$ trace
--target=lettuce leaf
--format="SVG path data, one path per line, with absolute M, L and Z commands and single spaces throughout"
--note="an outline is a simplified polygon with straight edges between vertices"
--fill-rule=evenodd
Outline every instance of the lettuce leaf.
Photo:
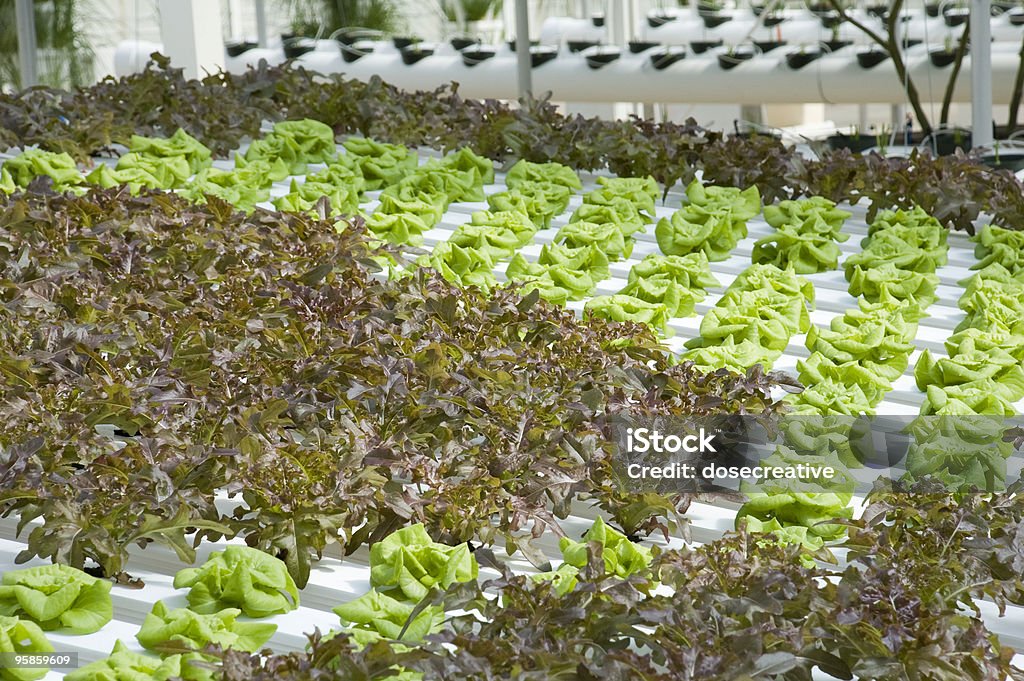
M 755 242 L 752 254 L 752 263 L 770 263 L 781 268 L 792 268 L 797 274 L 810 274 L 832 270 L 837 267 L 841 249 L 830 239 L 822 237 L 810 231 L 782 228 L 775 234 L 763 237 Z
M 638 232 L 644 232 L 647 219 L 639 213 L 633 204 L 624 200 L 620 200 L 613 205 L 601 205 L 585 203 L 575 210 L 569 219 L 569 223 L 584 222 L 601 224 L 608 223 L 615 225 L 622 233 L 627 238 Z
M 8 194 L 9 195 L 15 193 L 18 188 L 8 168 L 0 164 L 0 193 Z
M 588 272 L 596 282 L 610 277 L 610 267 L 608 255 L 595 245 L 583 246 L 578 248 L 574 248 L 561 244 L 545 244 L 542 248 L 537 262 L 542 265 L 559 265 L 571 270 Z
M 144 648 L 154 650 L 163 643 L 178 642 L 199 650 L 210 643 L 245 652 L 256 652 L 268 641 L 277 629 L 277 624 L 253 622 L 240 622 L 236 620 L 241 611 L 235 608 L 227 608 L 211 614 L 200 614 L 185 608 L 169 610 L 162 601 L 157 601 L 145 619 L 136 637 Z
M 550 228 L 553 216 L 563 211 L 558 201 L 550 202 L 546 193 L 539 191 L 533 194 L 524 193 L 521 186 L 519 189 L 505 191 L 492 194 L 486 198 L 489 209 L 494 212 L 515 212 L 527 215 L 537 230 Z M 561 191 L 568 197 L 568 189 L 558 186 Z
M 213 614 L 225 608 L 233 607 L 238 608 L 248 617 L 257 618 L 288 612 L 297 608 L 299 604 L 299 592 L 284 562 L 275 557 L 253 548 L 240 546 L 229 546 L 223 551 L 213 552 L 201 568 L 187 568 L 178 572 L 174 579 L 174 588 L 189 588 L 188 601 L 191 609 L 200 614 Z
M 595 542 L 603 547 L 602 555 L 606 574 L 618 577 L 625 578 L 648 567 L 652 561 L 651 550 L 629 540 L 625 535 L 606 525 L 602 518 L 598 517 L 592 526 L 583 536 L 582 541 L 574 541 L 567 537 L 562 537 L 559 542 L 559 548 L 563 555 L 565 563 L 576 568 L 585 568 L 588 562 L 588 550 L 590 542 Z
M 419 641 L 429 634 L 439 631 L 444 620 L 444 612 L 437 606 L 429 605 L 409 621 L 417 604 L 398 600 L 372 588 L 368 593 L 354 600 L 332 609 L 343 621 L 348 622 L 356 629 L 374 632 L 390 640 Z M 409 625 L 402 635 L 402 631 L 408 621 Z
M 995 264 L 1001 265 L 1011 274 L 1016 274 L 1024 270 L 1024 232 L 1007 229 L 990 224 L 980 231 L 976 238 L 975 254 L 979 261 L 971 269 L 984 269 Z
M 846 219 L 850 218 L 852 213 L 836 208 L 835 203 L 823 197 L 814 196 L 803 199 L 795 200 L 785 200 L 773 205 L 765 205 L 764 210 L 764 218 L 769 225 L 777 229 L 781 228 L 786 225 L 803 225 L 810 219 L 815 219 L 815 223 L 819 221 L 827 225 L 827 231 L 822 231 L 816 223 L 815 228 L 821 235 L 839 241 L 844 241 L 850 237 L 839 233 Z
M 380 195 L 380 204 L 376 211 L 385 214 L 396 214 L 409 213 L 415 215 L 430 227 L 436 225 L 441 219 L 447 207 L 447 197 L 442 194 L 431 194 L 419 192 L 409 187 L 402 188 L 402 190 L 389 188 Z
M 423 244 L 423 236 L 430 228 L 420 216 L 412 213 L 384 213 L 377 211 L 370 216 L 365 221 L 366 228 L 376 236 L 392 244 L 419 246 Z
M 119 640 L 114 644 L 112 652 L 107 658 L 93 662 L 71 672 L 64 676 L 65 681 L 163 681 L 182 676 L 182 655 L 169 655 L 162 658 L 133 652 Z
M 404 146 L 378 142 L 367 138 L 351 137 L 342 144 L 349 155 L 353 157 L 359 167 L 365 182 L 365 191 L 373 191 L 394 184 L 417 169 L 418 157 Z
M 688 206 L 677 211 L 669 218 L 662 218 L 656 225 L 655 234 L 659 247 L 664 254 L 681 256 L 696 252 L 703 252 L 710 261 L 721 261 L 727 259 L 740 240 L 747 236 L 746 221 L 735 222 L 726 214 L 711 212 L 698 206 Z
M 65 629 L 74 634 L 88 634 L 98 631 L 111 620 L 113 611 L 110 593 L 112 583 L 92 576 L 61 563 L 5 572 L 0 587 L 0 616 L 15 616 L 33 621 L 45 630 Z
M 707 372 L 713 372 L 721 368 L 728 369 L 737 373 L 745 373 L 751 367 L 759 364 L 766 368 L 770 368 L 781 355 L 781 351 L 765 348 L 758 342 L 747 340 L 737 341 L 730 335 L 718 344 L 698 347 L 687 351 L 681 356 L 683 360 L 693 362 L 697 368 Z
M 681 256 L 666 256 L 655 254 L 650 254 L 632 267 L 628 275 L 629 283 L 644 278 L 664 275 L 670 277 L 681 286 L 690 290 L 696 295 L 700 295 L 699 299 L 703 299 L 705 289 L 721 285 L 711 272 L 707 257 L 701 252 Z
M 493 272 L 494 262 L 487 252 L 471 247 L 462 247 L 450 241 L 446 241 L 436 245 L 431 254 L 421 257 L 418 262 L 421 266 L 430 267 L 436 270 L 448 281 L 465 286 L 476 286 L 488 292 L 498 284 Z
M 471 216 L 470 224 L 477 226 L 490 227 L 502 230 L 507 230 L 516 235 L 518 246 L 524 246 L 530 243 L 537 230 L 535 225 L 525 213 L 518 211 L 474 211 Z
M 875 407 L 892 388 L 891 382 L 903 374 L 901 369 L 898 374 L 893 371 L 894 366 L 888 366 L 856 360 L 837 361 L 819 352 L 813 352 L 808 359 L 798 361 L 799 380 L 804 384 L 813 386 L 828 380 L 841 385 L 857 386 L 858 392 L 853 390 L 854 400 L 858 402 L 862 394 L 869 407 Z M 906 354 L 901 358 L 904 370 L 907 364 Z M 884 370 L 879 373 L 878 368 Z
M 923 273 L 900 269 L 891 262 L 867 269 L 856 267 L 851 271 L 848 270 L 849 293 L 854 296 L 862 295 L 869 301 L 879 301 L 884 294 L 900 300 L 907 300 L 926 308 L 937 299 L 936 291 L 939 284 L 939 278 L 934 273 Z
M 582 190 L 582 183 L 574 171 L 569 167 L 556 162 L 536 163 L 521 159 L 510 168 L 506 175 L 506 185 L 510 188 L 516 188 L 527 182 L 536 182 L 560 185 L 570 190 Z
M 841 323 L 841 318 L 836 318 L 831 329 L 821 329 L 812 325 L 807 332 L 806 347 L 813 353 L 822 357 L 835 364 L 857 363 L 872 373 L 889 381 L 895 381 L 906 369 L 915 345 L 904 341 L 904 335 L 891 334 L 883 322 L 865 322 L 853 327 Z
M 665 306 L 670 317 L 686 317 L 695 314 L 695 306 L 698 301 L 704 298 L 703 290 L 699 290 L 695 293 L 681 285 L 667 273 L 632 280 L 619 293 L 623 295 L 631 296 L 650 303 L 659 303 Z
M 569 300 L 581 300 L 593 293 L 597 286 L 598 281 L 590 271 L 573 269 L 565 265 L 555 264 L 544 265 L 539 263 L 530 263 L 521 254 L 515 254 L 506 268 L 506 275 L 509 280 L 522 283 L 524 293 L 536 289 L 544 299 L 556 304 L 563 305 Z
M 84 183 L 84 178 L 73 158 L 68 153 L 55 153 L 37 149 L 28 149 L 18 155 L 3 162 L 3 169 L 6 170 L 14 184 L 24 189 L 38 176 L 49 176 L 53 181 L 53 187 L 55 191 L 61 192 L 80 185 Z
M 351 215 L 358 213 L 359 207 L 359 192 L 330 184 L 309 181 L 299 184 L 294 178 L 291 183 L 289 194 L 273 199 L 272 203 L 278 210 L 304 213 L 313 209 L 316 204 L 322 197 L 326 197 L 330 203 L 331 210 L 330 214 L 335 216 L 344 214 Z
M 450 546 L 432 541 L 422 523 L 400 529 L 372 546 L 370 556 L 370 582 L 372 587 L 389 589 L 388 593 L 400 594 L 405 599 L 418 601 L 426 597 L 432 588 L 445 589 L 457 582 L 466 582 L 476 579 L 478 575 L 478 565 L 466 544 Z
M 604 318 L 620 322 L 628 321 L 646 324 L 664 334 L 668 329 L 668 322 L 672 315 L 665 304 L 648 302 L 630 295 L 618 294 L 607 296 L 597 296 L 586 302 L 584 309 L 585 315 Z
M 48 653 L 55 652 L 54 648 L 38 625 L 30 621 L 19 619 L 18 617 L 0 616 L 0 653 L 15 653 L 19 654 Z M 34 681 L 47 675 L 49 670 L 45 667 L 16 667 L 12 660 L 9 666 L 0 667 L 0 681 Z
M 132 135 L 129 144 L 129 151 L 144 156 L 156 159 L 162 158 L 181 157 L 185 159 L 190 170 L 189 174 L 195 174 L 212 165 L 212 151 L 184 130 L 179 128 L 170 138 L 161 138 Z
M 586 222 L 574 222 L 566 225 L 557 232 L 554 238 L 555 243 L 563 243 L 570 248 L 579 248 L 594 245 L 607 255 L 610 261 L 628 258 L 632 251 L 633 242 L 625 238 L 617 225 L 610 223 L 599 224 Z

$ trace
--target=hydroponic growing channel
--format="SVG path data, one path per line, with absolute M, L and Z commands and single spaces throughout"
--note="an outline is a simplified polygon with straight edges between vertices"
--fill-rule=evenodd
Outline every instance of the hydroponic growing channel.
M 960 158 L 899 161 L 843 155 L 808 163 L 771 140 L 723 139 L 698 127 L 563 119 L 541 104 L 519 109 L 333 80 L 292 99 L 309 74 L 287 69 L 187 82 L 174 72 L 154 70 L 67 96 L 40 91 L 6 99 L 1 139 L 13 142 L 0 167 L 2 489 L 0 653 L 75 653 L 82 670 L 0 667 L 2 678 L 308 678 L 1021 679 L 1014 651 L 1024 644 L 1020 493 L 1013 441 L 996 437 L 953 452 L 935 432 L 921 432 L 905 466 L 914 480 L 879 484 L 867 499 L 852 488 L 809 493 L 783 487 L 749 495 L 640 492 L 621 486 L 608 433 L 616 415 L 754 415 L 1010 417 L 1024 406 L 1024 324 L 1019 181 Z M 881 471 L 842 458 L 806 431 L 810 442 L 774 454 L 779 460 L 832 461 L 868 483 Z M 391 107 L 406 113 L 383 123 L 367 112 Z M 39 118 L 60 109 L 64 121 Z

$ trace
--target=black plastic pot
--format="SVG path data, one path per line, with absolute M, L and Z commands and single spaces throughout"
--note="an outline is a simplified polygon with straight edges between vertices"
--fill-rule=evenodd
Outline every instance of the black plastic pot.
M 857 60 L 860 66 L 865 69 L 871 69 L 890 57 L 886 52 L 879 50 L 867 50 L 857 53 Z
M 515 52 L 517 48 L 516 47 L 517 40 L 514 39 L 507 41 L 507 44 L 512 51 Z M 537 41 L 530 41 L 530 46 L 533 47 L 538 45 L 540 43 Z
M 282 44 L 285 56 L 289 59 L 294 59 L 315 49 L 316 45 L 315 40 L 304 38 L 292 38 Z
M 531 49 L 531 66 L 535 68 L 540 66 L 556 58 L 558 52 L 554 49 Z
M 772 27 L 782 23 L 787 19 L 783 15 L 773 15 L 765 18 L 762 23 L 766 27 Z
M 701 16 L 706 28 L 711 29 L 715 28 L 732 20 L 730 15 L 710 14 Z
M 575 53 L 600 44 L 599 41 L 579 40 L 572 40 L 567 42 L 567 45 L 570 52 Z
M 434 52 L 434 48 L 425 47 L 421 47 L 414 45 L 402 49 L 401 52 L 403 62 L 407 65 L 412 65 L 426 57 L 431 56 Z
M 594 14 L 591 18 L 592 25 L 596 27 L 604 27 L 606 22 L 604 14 Z
M 660 43 L 653 41 L 634 41 L 629 41 L 629 49 L 631 53 L 636 54 L 640 53 L 658 46 Z
M 225 43 L 225 48 L 228 55 L 232 57 L 236 57 L 239 56 L 247 51 L 258 47 L 258 43 L 250 41 L 234 41 Z
M 281 42 L 283 43 L 293 39 L 300 36 L 293 32 L 281 32 L 280 34 Z
M 731 70 L 743 62 L 752 59 L 755 55 L 754 49 L 748 48 L 738 48 L 731 53 L 719 54 L 717 57 L 720 68 L 724 70 Z
M 657 70 L 662 70 L 683 59 L 686 57 L 686 50 L 677 48 L 676 50 L 668 49 L 657 52 L 651 55 L 650 60 L 653 67 Z
M 691 41 L 690 46 L 691 50 L 696 54 L 701 54 L 710 49 L 721 46 L 724 42 L 721 40 L 711 40 L 707 41 Z
M 813 49 L 815 50 L 791 52 L 786 55 L 786 62 L 790 69 L 797 70 L 801 69 L 810 63 L 816 60 L 822 56 L 821 50 Z
M 375 50 L 372 46 L 368 46 L 359 48 L 346 44 L 340 44 L 339 46 L 343 60 L 347 63 L 353 63 L 367 54 L 371 53 Z
M 596 54 L 588 55 L 586 57 L 587 64 L 592 69 L 596 70 L 618 59 L 621 55 L 620 51 L 616 47 L 614 49 Z
M 944 13 L 944 20 L 947 26 L 952 27 L 960 26 L 966 23 L 969 17 L 969 11 L 965 8 L 951 8 Z
M 676 20 L 678 17 L 674 15 L 652 13 L 647 16 L 648 25 L 653 28 L 657 28 L 658 27 Z
M 944 47 L 939 49 L 931 50 L 929 53 L 929 57 L 933 65 L 940 68 L 948 66 L 954 62 L 956 58 L 956 50 L 947 51 Z
M 961 128 L 939 130 L 935 133 L 933 138 L 934 142 L 931 139 L 923 144 L 931 148 L 934 143 L 935 152 L 941 155 L 951 155 L 959 148 L 965 151 L 970 151 L 972 144 L 972 136 L 969 130 Z
M 819 15 L 819 19 L 823 27 L 829 29 L 839 25 L 841 18 L 840 13 L 833 11 Z
M 814 2 L 809 4 L 807 9 L 820 18 L 823 15 L 834 11 L 830 4 L 822 2 Z
M 917 45 L 922 44 L 923 40 L 919 39 L 909 39 L 904 42 L 899 43 L 902 46 L 906 45 L 904 46 L 908 49 Z
M 889 6 L 886 4 L 879 4 L 877 5 L 871 5 L 866 8 L 868 14 L 884 20 L 887 16 L 889 12 Z
M 831 149 L 847 149 L 855 153 L 859 153 L 877 145 L 877 141 L 876 136 L 872 135 L 851 136 L 843 134 L 836 134 L 827 138 L 826 142 Z
M 991 152 L 985 154 L 980 157 L 980 162 L 987 166 L 997 169 L 1008 170 L 1015 173 L 1024 170 L 1024 151 L 1017 149 L 1010 149 L 1006 150 L 1000 150 L 998 154 Z
M 827 48 L 831 52 L 835 52 L 853 44 L 853 41 L 845 40 L 828 40 L 826 41 L 821 41 L 820 44 Z
M 477 39 L 466 37 L 455 37 L 450 40 L 450 43 L 456 50 L 461 51 L 468 47 L 480 43 Z
M 788 44 L 786 40 L 771 40 L 767 41 L 754 41 L 754 44 L 760 52 L 767 53 L 773 50 Z
M 697 13 L 701 16 L 713 16 L 721 12 L 721 7 L 711 3 L 703 2 L 697 2 Z
M 766 9 L 766 5 L 754 5 L 752 4 L 750 8 L 755 17 L 759 17 L 764 11 Z
M 397 49 L 401 50 L 410 46 L 419 41 L 418 38 L 411 36 L 395 36 L 391 39 L 393 44 Z
M 1012 25 L 1016 26 L 1020 26 L 1024 25 L 1024 11 L 1017 12 L 1019 11 L 1014 10 L 1010 14 L 1009 20 Z
M 468 67 L 472 67 L 495 56 L 496 52 L 493 48 L 481 46 L 474 48 L 467 48 L 461 52 L 462 61 Z
M 925 10 L 928 16 L 933 18 L 938 16 L 940 11 L 940 3 L 925 3 Z

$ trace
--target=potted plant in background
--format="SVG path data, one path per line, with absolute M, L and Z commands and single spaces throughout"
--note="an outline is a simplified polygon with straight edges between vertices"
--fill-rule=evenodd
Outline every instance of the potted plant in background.
M 502 7 L 502 0 L 439 0 L 438 7 L 445 21 L 450 33 L 458 33 L 469 36 L 477 36 L 482 31 L 487 33 L 487 27 L 482 24 L 492 21 L 500 14 Z
M 60 87 L 85 85 L 95 80 L 94 65 L 94 55 L 83 28 L 87 15 L 87 9 L 81 0 L 53 0 L 47 3 L 34 3 L 38 52 L 38 78 L 40 83 Z M 21 89 L 18 55 L 18 47 L 14 0 L 0 0 L 0 88 L 9 87 L 16 90 Z
M 343 28 L 355 27 L 380 31 L 386 34 L 396 33 L 401 27 L 401 17 L 394 0 L 290 0 L 290 24 L 294 36 L 318 36 L 326 37 Z

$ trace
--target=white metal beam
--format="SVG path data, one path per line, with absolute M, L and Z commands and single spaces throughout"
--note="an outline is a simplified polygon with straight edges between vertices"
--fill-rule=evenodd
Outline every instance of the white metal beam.
M 165 52 L 175 66 L 183 68 L 186 78 L 202 78 L 205 72 L 215 72 L 224 65 L 225 56 L 220 3 L 207 0 L 160 0 L 159 4 L 162 40 Z
M 971 0 L 970 11 L 971 102 L 972 106 L 972 147 L 991 146 L 993 142 L 993 126 L 992 103 L 993 99 L 992 76 L 990 0 Z
M 520 99 L 531 95 L 533 91 L 532 80 L 532 66 L 530 45 L 529 14 L 528 0 L 516 0 L 516 35 L 515 39 L 517 60 L 518 90 Z
M 268 48 L 268 43 L 267 18 L 266 13 L 265 0 L 255 0 L 255 12 L 257 27 L 258 44 L 260 48 Z
M 34 0 L 16 0 L 16 27 L 18 43 L 20 83 L 22 88 L 30 87 L 38 84 L 37 61 L 37 48 L 34 9 Z

